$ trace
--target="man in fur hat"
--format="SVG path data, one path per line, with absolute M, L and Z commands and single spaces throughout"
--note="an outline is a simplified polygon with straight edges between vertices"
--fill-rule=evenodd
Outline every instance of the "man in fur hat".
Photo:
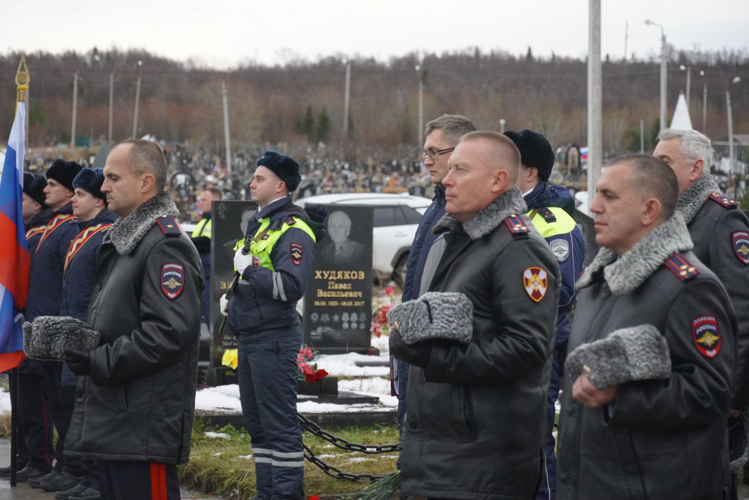
M 45 202 L 53 211 L 52 217 L 47 224 L 38 241 L 30 268 L 30 281 L 25 318 L 30 322 L 40 316 L 59 316 L 61 307 L 65 256 L 72 241 L 78 233 L 77 219 L 72 212 L 71 200 L 74 194 L 73 180 L 83 167 L 74 162 L 57 159 L 46 172 L 47 184 L 44 188 Z M 42 367 L 47 405 L 55 428 L 59 437 L 55 449 L 56 466 L 45 476 L 28 477 L 28 482 L 32 487 L 39 488 L 44 483 L 64 487 L 68 484 L 75 484 L 81 473 L 81 466 L 79 458 L 63 456 L 63 445 L 72 414 L 75 388 L 62 386 L 62 361 L 44 361 Z
M 152 492 L 159 492 L 160 498 L 179 499 L 179 489 L 176 465 L 188 462 L 196 385 L 201 303 L 204 284 L 199 256 L 188 235 L 182 233 L 175 219 L 179 212 L 165 188 L 167 169 L 166 159 L 158 144 L 143 140 L 128 140 L 116 146 L 107 159 L 101 191 L 107 198 L 109 210 L 120 217 L 110 228 L 101 245 L 96 278 L 88 312 L 89 328 L 100 335 L 99 346 L 85 352 L 73 346 L 66 348 L 67 364 L 76 375 L 84 376 L 78 387 L 75 409 L 65 445 L 66 453 L 98 462 L 102 498 L 152 498 Z
M 293 203 L 290 195 L 298 186 L 301 180 L 298 163 L 291 157 L 269 149 L 259 158 L 251 186 L 252 198 L 259 210 L 248 223 L 245 236 L 247 244 L 237 250 L 234 259 L 234 266 L 240 277 L 233 296 L 227 304 L 225 296 L 221 298 L 221 309 L 238 335 L 238 381 L 245 426 L 250 434 L 255 464 L 257 499 L 302 500 L 304 460 L 301 430 L 296 417 L 297 358 L 302 342 L 302 329 L 295 303 L 302 297 L 314 266 L 317 241 L 324 236 L 324 226 L 327 210 L 320 206 L 308 206 L 303 210 Z
M 726 293 L 718 278 L 691 251 L 693 244 L 681 213 L 675 212 L 679 189 L 674 173 L 663 161 L 648 155 L 632 155 L 616 159 L 603 170 L 590 209 L 595 215 L 596 241 L 602 248 L 578 282 L 579 296 L 570 336 L 562 400 L 558 457 L 557 498 L 561 500 L 598 498 L 621 499 L 640 498 L 694 500 L 725 498 L 730 484 L 725 428 L 730 407 L 734 377 L 736 321 Z
M 549 382 L 560 281 L 559 268 L 551 250 L 525 214 L 527 206 L 516 183 L 520 168 L 520 153 L 511 140 L 499 133 L 482 131 L 465 134 L 451 155 L 444 180 L 447 214 L 435 225 L 434 232 L 444 235 L 433 244 L 425 265 L 424 277 L 430 280 L 429 291 L 464 294 L 473 306 L 473 316 L 464 318 L 473 336 L 467 344 L 456 339 L 432 338 L 409 343 L 395 324 L 390 337 L 390 350 L 397 359 L 411 364 L 407 397 L 408 402 L 401 440 L 400 466 L 402 477 L 401 495 L 433 498 L 534 498 L 541 480 L 545 438 L 546 398 Z M 436 258 L 436 272 L 431 271 Z
M 749 285 L 749 221 L 736 202 L 721 195 L 720 188 L 710 174 L 713 153 L 710 140 L 698 131 L 666 129 L 658 135 L 659 141 L 653 154 L 667 163 L 674 171 L 679 182 L 680 194 L 676 209 L 684 216 L 691 237 L 695 245 L 693 252 L 706 265 L 715 272 L 727 290 L 737 316 L 738 326 L 737 336 L 738 340 L 737 369 L 729 423 L 731 431 L 731 459 L 735 460 L 742 455 L 746 446 L 744 435 L 744 425 L 739 413 L 749 410 Z M 736 471 L 732 476 L 732 498 L 736 499 L 738 475 Z

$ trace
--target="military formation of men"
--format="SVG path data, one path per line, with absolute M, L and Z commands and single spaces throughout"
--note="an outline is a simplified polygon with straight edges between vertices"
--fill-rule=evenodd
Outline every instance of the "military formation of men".
M 530 130 L 501 134 L 477 130 L 467 117 L 447 114 L 427 123 L 423 157 L 436 193 L 419 226 L 408 260 L 403 303 L 458 295 L 473 304 L 467 323 L 470 341 L 446 333 L 414 338 L 404 325 L 392 324 L 390 347 L 399 402 L 401 495 L 433 498 L 678 498 L 709 499 L 736 498 L 736 478 L 729 461 L 743 454 L 741 415 L 749 406 L 749 222 L 736 203 L 721 195 L 709 172 L 712 155 L 710 140 L 695 131 L 663 130 L 653 156 L 634 155 L 617 158 L 604 169 L 591 203 L 599 252 L 585 270 L 583 236 L 573 218 L 574 202 L 566 189 L 548 183 L 554 163 L 553 149 L 542 135 Z M 210 206 L 221 194 L 208 188 L 199 198 L 203 219 L 190 238 L 179 229 L 177 208 L 165 188 L 166 160 L 157 143 L 130 139 L 114 147 L 103 169 L 86 169 L 58 159 L 44 175 L 25 174 L 22 208 L 32 260 L 26 321 L 99 338 L 93 350 L 70 344 L 61 361 L 27 359 L 19 371 L 19 480 L 67 499 L 180 498 L 176 466 L 189 460 L 201 316 L 208 322 L 211 223 Z M 220 300 L 220 309 L 239 336 L 238 377 L 242 410 L 253 447 L 258 499 L 303 499 L 303 447 L 296 412 L 296 360 L 303 328 L 295 307 L 304 292 L 318 253 L 344 245 L 350 220 L 330 221 L 343 237 L 317 249 L 326 232 L 327 209 L 295 206 L 291 197 L 301 181 L 299 163 L 283 154 L 267 150 L 258 160 L 251 188 L 256 207 L 235 252 L 236 287 Z M 558 446 L 554 437 L 555 404 L 562 388 Z M 430 330 L 433 311 L 416 329 Z M 60 436 L 52 449 L 52 426 Z

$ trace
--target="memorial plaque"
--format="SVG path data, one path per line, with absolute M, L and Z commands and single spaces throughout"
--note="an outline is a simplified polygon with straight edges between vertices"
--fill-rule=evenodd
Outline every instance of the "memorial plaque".
M 233 260 L 237 243 L 243 239 L 248 223 L 257 211 L 257 205 L 251 201 L 212 201 L 212 207 L 211 276 L 211 309 L 213 344 L 211 365 L 215 368 L 222 368 L 221 361 L 225 349 L 235 348 L 237 344 L 236 335 L 227 321 L 223 333 L 219 330 L 224 317 L 220 311 L 219 299 L 228 291 L 235 274 Z
M 304 335 L 305 343 L 322 353 L 365 352 L 371 343 L 372 252 L 373 236 L 372 223 L 373 211 L 371 207 L 348 205 L 328 205 L 329 215 L 327 226 L 327 234 L 317 245 L 315 267 L 304 296 Z

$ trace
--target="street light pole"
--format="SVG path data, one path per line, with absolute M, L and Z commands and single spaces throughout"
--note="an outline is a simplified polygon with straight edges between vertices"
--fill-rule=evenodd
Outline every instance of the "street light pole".
M 424 82 L 423 75 L 420 65 L 416 65 L 415 68 L 418 73 L 419 77 L 418 114 L 418 123 L 419 148 L 423 145 L 424 138 L 423 137 L 423 96 Z
M 349 120 L 350 92 L 351 64 L 352 63 L 348 62 L 346 64 L 345 94 L 344 99 L 343 135 L 342 135 L 345 142 L 348 138 Z
M 662 35 L 661 40 L 661 62 L 660 109 L 660 131 L 664 130 L 666 126 L 667 88 L 667 46 L 665 33 L 662 26 L 650 20 L 646 20 L 644 24 L 660 27 Z
M 502 119 L 499 119 L 500 129 L 500 133 L 504 134 L 506 120 L 504 118 L 500 118 Z
M 133 139 L 137 139 L 137 130 L 138 122 L 139 104 L 141 84 L 141 78 L 140 73 L 137 80 L 135 106 L 133 126 L 133 131 L 132 135 Z M 139 68 L 143 63 L 139 59 L 138 64 Z
M 589 149 L 587 178 L 588 208 L 593 200 L 596 190 L 596 185 L 600 175 L 602 159 L 602 84 L 601 61 L 601 0 L 589 0 L 589 41 L 587 82 L 588 86 L 587 108 L 588 126 L 588 151 Z
M 76 139 L 75 141 L 76 133 L 77 105 L 78 83 L 78 77 L 79 73 L 76 70 L 74 77 L 73 102 L 73 108 L 71 130 L 71 149 L 75 149 Z
M 114 75 L 113 71 L 110 75 L 109 101 L 108 139 L 108 145 L 111 146 L 112 142 L 113 115 L 113 97 Z

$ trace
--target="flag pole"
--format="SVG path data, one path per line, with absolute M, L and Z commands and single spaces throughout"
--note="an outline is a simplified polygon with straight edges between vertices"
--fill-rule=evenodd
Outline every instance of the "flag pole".
M 10 462 L 10 487 L 16 487 L 17 460 L 17 441 L 18 437 L 17 432 L 18 423 L 17 404 L 18 380 L 18 368 L 16 367 L 10 371 L 9 379 L 11 406 L 11 431 Z M 24 102 L 25 104 L 29 86 L 30 78 L 26 64 L 25 57 L 22 55 L 15 78 L 17 89 L 16 114 L 18 107 L 18 103 Z

